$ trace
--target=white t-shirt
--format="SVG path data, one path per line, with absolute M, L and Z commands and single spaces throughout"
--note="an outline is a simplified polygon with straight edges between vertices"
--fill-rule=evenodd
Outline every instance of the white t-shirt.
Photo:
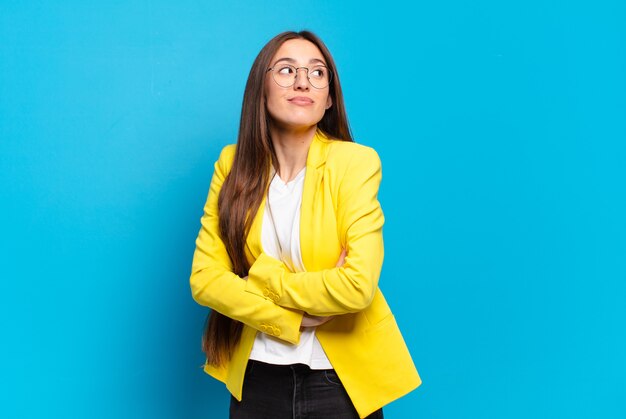
M 262 245 L 265 253 L 282 261 L 293 272 L 300 272 L 305 271 L 302 260 L 300 245 L 300 213 L 305 173 L 306 168 L 303 168 L 294 179 L 286 183 L 276 174 L 271 181 L 262 223 Z M 315 334 L 315 328 L 306 328 L 302 331 L 300 341 L 298 345 L 291 344 L 261 332 L 258 332 L 249 358 L 271 364 L 286 365 L 299 363 L 308 365 L 312 369 L 333 369 Z

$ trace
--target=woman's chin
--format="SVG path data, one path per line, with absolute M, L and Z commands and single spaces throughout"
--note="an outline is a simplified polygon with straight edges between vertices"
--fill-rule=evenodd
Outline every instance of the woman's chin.
M 305 131 L 309 129 L 312 129 L 316 127 L 319 120 L 307 118 L 308 119 L 295 119 L 280 121 L 275 122 L 276 127 L 283 130 L 296 131 Z

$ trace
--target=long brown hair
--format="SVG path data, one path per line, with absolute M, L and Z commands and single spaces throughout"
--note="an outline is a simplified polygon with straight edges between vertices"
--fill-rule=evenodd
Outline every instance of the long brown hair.
M 333 75 L 329 90 L 333 105 L 326 112 L 316 127 L 327 136 L 336 140 L 353 141 L 345 111 L 344 102 L 337 70 L 333 59 L 328 49 L 316 35 L 309 31 L 294 32 L 290 31 L 277 35 L 264 46 L 254 61 L 248 77 L 244 93 L 237 145 L 233 165 L 222 186 L 218 201 L 220 234 L 233 265 L 233 272 L 241 277 L 247 276 L 250 266 L 244 250 L 248 233 L 268 187 L 271 163 L 278 164 L 271 139 L 269 127 L 271 122 L 265 104 L 264 89 L 267 71 L 271 60 L 284 42 L 293 39 L 305 39 L 316 45 L 324 57 L 327 66 Z M 243 324 L 212 310 L 207 320 L 202 345 L 209 364 L 219 366 L 229 359 L 241 336 Z

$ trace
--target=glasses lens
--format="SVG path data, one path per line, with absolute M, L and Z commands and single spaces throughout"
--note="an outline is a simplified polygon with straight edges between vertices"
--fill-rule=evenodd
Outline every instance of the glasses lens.
M 310 69 L 308 73 L 308 77 L 310 82 L 312 86 L 319 89 L 327 87 L 330 83 L 331 79 L 331 74 L 327 67 L 323 66 L 318 66 Z
M 279 86 L 284 87 L 289 87 L 293 85 L 295 81 L 296 73 L 296 67 L 286 64 L 279 64 L 273 68 L 272 74 L 275 81 Z

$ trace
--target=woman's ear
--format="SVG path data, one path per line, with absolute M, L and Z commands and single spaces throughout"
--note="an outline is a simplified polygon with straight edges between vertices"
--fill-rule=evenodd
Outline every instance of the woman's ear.
M 327 100 L 326 106 L 326 110 L 328 110 L 332 105 L 332 99 L 330 94 L 329 93 Z

